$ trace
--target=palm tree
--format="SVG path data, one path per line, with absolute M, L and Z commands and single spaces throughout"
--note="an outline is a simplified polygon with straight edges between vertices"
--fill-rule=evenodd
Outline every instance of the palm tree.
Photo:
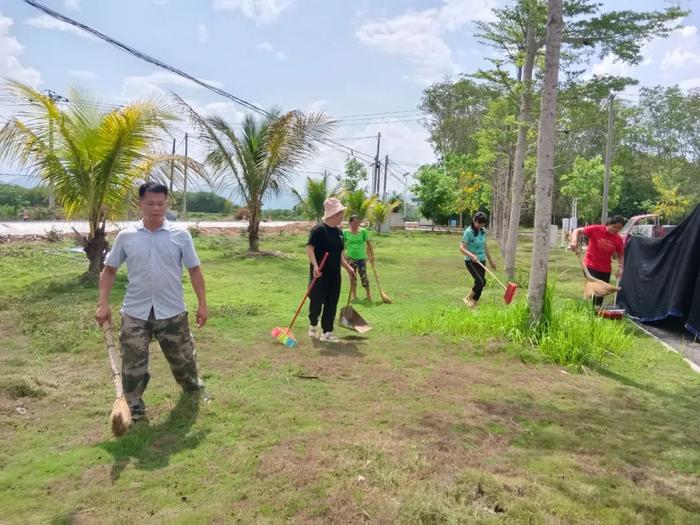
M 377 197 L 374 195 L 367 197 L 366 192 L 362 189 L 358 189 L 354 191 L 343 191 L 343 201 L 346 208 L 346 214 L 348 218 L 353 215 L 357 215 L 361 221 L 367 218 L 371 209 L 372 209 L 376 202 Z
M 63 206 L 66 218 L 86 218 L 89 224 L 89 236 L 80 238 L 89 261 L 86 277 L 95 278 L 101 271 L 108 244 L 105 238 L 105 221 L 116 219 L 134 202 L 134 186 L 147 179 L 165 180 L 172 162 L 180 172 L 186 161 L 180 157 L 154 152 L 154 148 L 168 130 L 168 125 L 175 117 L 157 102 L 138 102 L 105 112 L 86 93 L 71 89 L 69 103 L 64 109 L 51 98 L 22 83 L 11 81 L 4 88 L 20 108 L 17 114 L 9 119 L 0 130 L 0 158 L 18 164 L 42 181 L 53 187 L 57 202 Z M 190 161 L 187 166 L 196 173 L 203 174 L 197 164 Z
M 268 196 L 277 195 L 288 189 L 295 169 L 317 151 L 318 141 L 330 134 L 335 124 L 322 113 L 304 114 L 298 111 L 283 113 L 274 109 L 259 120 L 251 113 L 244 117 L 241 133 L 234 132 L 234 126 L 217 116 L 204 117 L 199 114 L 181 98 L 176 96 L 181 106 L 187 110 L 207 150 L 206 164 L 212 169 L 212 179 L 218 183 L 220 189 L 238 193 L 250 211 L 248 232 L 250 253 L 259 252 L 259 226 L 263 199 Z
M 320 222 L 323 216 L 324 210 L 324 201 L 328 198 L 336 194 L 338 188 L 333 188 L 329 189 L 328 182 L 328 175 L 325 173 L 321 180 L 315 180 L 308 177 L 306 181 L 305 196 L 302 196 L 296 189 L 292 189 L 292 192 L 297 199 L 302 213 L 307 219 Z
M 371 219 L 375 226 L 377 233 L 381 234 L 381 227 L 385 222 L 389 215 L 401 205 L 400 201 L 396 200 L 391 202 L 377 202 L 371 209 Z

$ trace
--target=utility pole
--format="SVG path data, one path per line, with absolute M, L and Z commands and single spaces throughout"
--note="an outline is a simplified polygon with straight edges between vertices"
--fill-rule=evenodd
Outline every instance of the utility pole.
M 49 210 L 53 214 L 55 214 L 55 198 L 53 182 L 49 182 L 48 189 Z M 51 90 L 46 90 L 45 92 L 47 96 L 53 103 L 64 102 L 70 102 L 67 98 Z M 54 149 L 54 138 L 53 119 L 50 117 L 49 122 L 48 138 L 49 144 L 49 148 L 52 154 Z
M 403 212 L 403 218 L 405 222 L 405 220 L 407 216 L 408 194 L 408 188 L 407 179 L 409 174 L 408 173 L 404 173 L 403 175 L 405 183 L 404 193 Z
M 174 158 L 172 160 L 171 158 L 170 175 L 169 190 L 169 194 L 172 195 L 173 189 L 174 167 Z M 176 149 L 176 140 L 177 139 L 173 138 L 172 147 L 172 156 L 174 157 L 175 153 Z
M 387 178 L 387 174 L 389 162 L 389 158 L 387 154 L 385 157 L 384 169 L 384 173 L 383 194 L 382 200 L 386 200 Z
M 606 140 L 605 163 L 605 173 L 603 193 L 602 214 L 602 223 L 604 224 L 608 217 L 608 205 L 609 187 L 611 170 L 612 150 L 612 144 L 614 121 L 614 116 L 613 105 L 614 95 L 610 94 L 608 98 L 608 126 Z
M 380 164 L 379 157 L 381 137 L 381 133 L 378 131 L 377 140 L 377 148 L 375 158 L 375 165 L 372 189 L 372 194 L 378 195 L 379 191 Z
M 183 171 L 184 179 L 183 204 L 182 210 L 183 218 L 184 219 L 186 218 L 187 210 L 187 174 L 188 152 L 188 135 L 189 134 L 185 133 L 184 142 L 184 150 L 185 162 Z

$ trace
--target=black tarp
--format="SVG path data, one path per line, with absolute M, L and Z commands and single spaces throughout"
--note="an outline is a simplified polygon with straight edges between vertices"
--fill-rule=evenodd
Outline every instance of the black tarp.
M 643 322 L 661 320 L 670 316 L 681 317 L 685 322 L 685 327 L 696 336 L 700 337 L 700 204 L 691 215 L 665 236 L 657 239 L 641 237 L 632 237 L 627 244 L 625 250 L 624 272 L 621 284 L 622 288 L 618 295 L 618 301 L 626 310 L 628 315 Z

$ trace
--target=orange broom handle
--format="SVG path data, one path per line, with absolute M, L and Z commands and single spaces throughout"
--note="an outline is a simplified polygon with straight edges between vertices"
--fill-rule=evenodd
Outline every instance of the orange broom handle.
M 507 289 L 507 287 L 497 278 L 493 272 L 492 272 L 483 264 L 477 259 L 476 263 L 483 268 L 487 273 L 497 281 L 499 285 L 505 289 Z
M 308 287 L 306 292 L 300 303 L 298 308 L 288 328 L 291 329 L 297 318 L 303 306 L 318 278 L 319 277 L 314 276 L 311 282 Z M 330 253 L 326 251 L 323 257 L 319 266 L 319 270 L 320 272 L 323 268 Z

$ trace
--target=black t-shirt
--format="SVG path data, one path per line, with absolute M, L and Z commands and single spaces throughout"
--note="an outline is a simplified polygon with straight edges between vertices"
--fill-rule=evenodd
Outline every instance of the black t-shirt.
M 322 260 L 325 253 L 328 251 L 329 255 L 322 272 L 325 275 L 331 276 L 340 274 L 342 252 L 344 248 L 343 236 L 341 230 L 337 227 L 331 227 L 324 223 L 319 223 L 311 229 L 307 244 L 313 246 L 317 262 L 320 266 Z

